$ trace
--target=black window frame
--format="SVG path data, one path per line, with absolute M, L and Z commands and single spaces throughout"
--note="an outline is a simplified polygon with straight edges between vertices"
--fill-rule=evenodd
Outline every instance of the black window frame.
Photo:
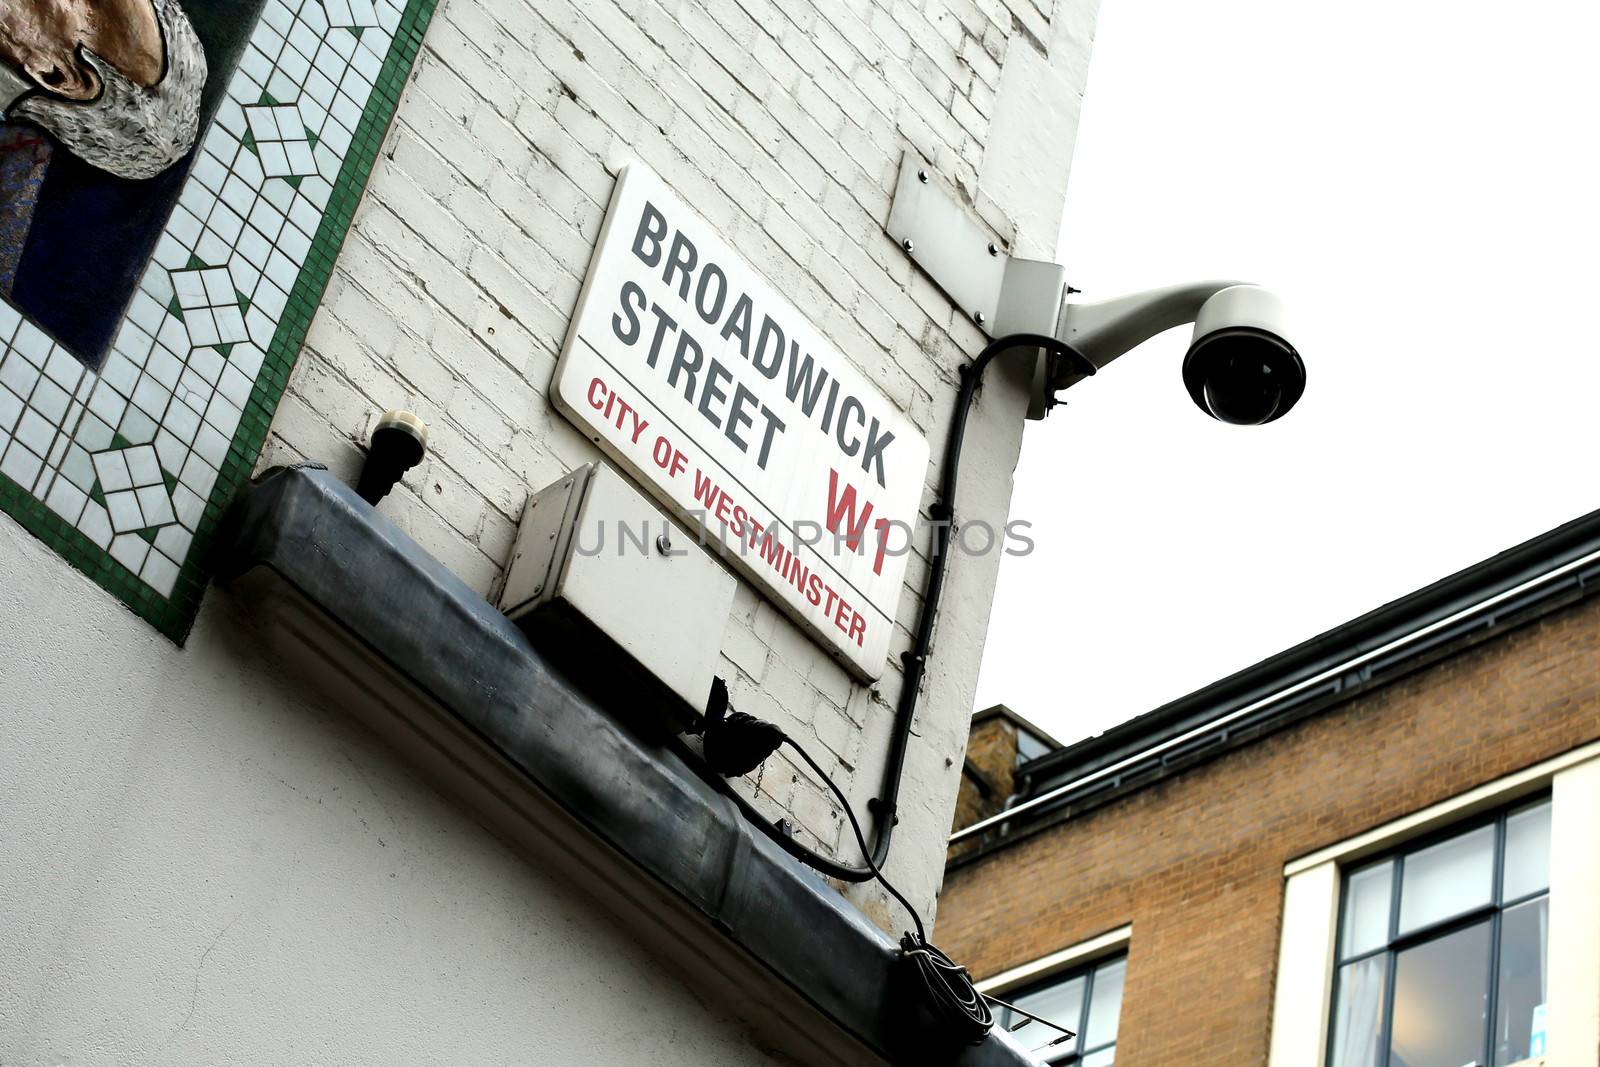
M 1042 979 L 995 994 L 1001 999 L 1014 1003 L 1027 996 L 1083 978 L 1085 983 L 1078 1020 L 1052 1019 L 1048 1021 L 1071 1029 L 1078 1036 L 1074 1044 L 1086 1042 L 1089 1014 L 1092 1007 L 1096 972 L 1119 961 L 1124 964 L 1124 980 L 1123 1001 L 1126 994 L 1126 966 L 1129 952 L 1125 949 L 1100 956 L 1071 968 L 1057 971 Z M 1052 1058 L 1046 1044 L 1062 1035 L 1051 1027 L 1035 1022 L 1029 1023 L 1024 1033 L 1049 1034 L 1049 1038 L 1041 1040 L 1040 1046 L 1029 1051 L 1040 1056 L 1049 1067 L 1072 1067 L 1092 1055 L 1115 1047 L 1119 1044 L 1122 1001 L 1118 1001 L 1118 1037 L 1091 1048 L 1075 1048 Z M 1018 1038 L 1027 1044 L 1028 1038 Z
M 1499 975 L 1503 917 L 1510 910 L 1549 896 L 1548 876 L 1544 888 L 1515 898 L 1503 899 L 1507 826 L 1510 817 L 1543 805 L 1553 805 L 1553 793 L 1546 791 L 1518 798 L 1490 812 L 1456 822 L 1340 868 L 1339 902 L 1334 935 L 1333 969 L 1324 1055 L 1326 1064 L 1334 1064 L 1339 1001 L 1343 991 L 1340 973 L 1351 964 L 1387 954 L 1383 988 L 1382 1019 L 1378 1034 L 1378 1061 L 1372 1067 L 1390 1067 L 1398 958 L 1406 950 L 1444 937 L 1488 920 L 1490 924 L 1487 982 L 1488 992 L 1481 1049 L 1489 1057 L 1480 1067 L 1493 1067 L 1495 1021 L 1498 1015 Z M 1473 833 L 1487 826 L 1495 826 L 1490 902 L 1399 934 L 1399 927 L 1405 860 L 1436 845 Z M 1377 948 L 1344 956 L 1343 945 L 1351 876 L 1386 863 L 1392 863 L 1388 925 L 1385 942 Z M 1556 846 L 1552 837 L 1550 848 L 1552 857 Z

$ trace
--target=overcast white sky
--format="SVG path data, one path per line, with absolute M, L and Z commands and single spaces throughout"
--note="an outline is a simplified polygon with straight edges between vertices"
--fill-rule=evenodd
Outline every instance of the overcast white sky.
M 1064 394 L 1069 403 L 1027 431 L 1011 515 L 1034 522 L 1037 552 L 1003 562 L 976 706 L 1004 702 L 1067 742 L 1097 733 L 1600 505 L 1596 468 L 1600 375 L 1593 319 L 1600 258 L 1599 5 L 1550 0 L 1497 3 L 1402 0 L 1290 3 L 1279 0 L 1103 0 L 1059 253 L 1084 301 L 1190 278 L 1239 277 L 1269 285 L 1299 317 L 1293 339 L 1308 365 L 1308 391 L 1291 415 L 1262 429 L 1222 426 L 1197 412 L 1180 383 L 1188 329 L 1165 334 Z

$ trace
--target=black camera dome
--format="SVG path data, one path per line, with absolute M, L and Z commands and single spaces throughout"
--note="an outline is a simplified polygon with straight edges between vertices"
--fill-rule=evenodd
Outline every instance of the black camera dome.
M 1229 327 L 1209 333 L 1193 342 L 1183 363 L 1183 379 L 1195 404 L 1212 417 L 1231 424 L 1258 425 L 1273 421 L 1289 411 L 1301 397 L 1305 384 L 1305 368 L 1300 356 L 1290 344 L 1272 333 L 1254 327 Z

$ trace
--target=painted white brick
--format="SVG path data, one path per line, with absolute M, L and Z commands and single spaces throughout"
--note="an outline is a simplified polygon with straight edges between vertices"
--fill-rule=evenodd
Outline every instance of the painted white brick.
M 378 410 L 405 403 L 431 422 L 431 454 L 383 504 L 385 512 L 474 588 L 489 592 L 510 547 L 526 494 L 598 455 L 592 443 L 550 408 L 548 385 L 621 161 L 643 159 L 925 430 L 938 457 L 961 366 L 985 339 L 882 231 L 903 150 L 913 147 L 965 193 L 1000 240 L 1053 244 L 1066 173 L 1041 182 L 1019 177 L 1006 123 L 1048 121 L 1070 156 L 1095 0 L 1065 0 L 1048 20 L 1032 0 L 936 0 L 924 6 L 889 0 L 711 0 L 684 8 L 651 0 L 553 0 L 538 4 L 452 0 L 440 6 L 267 444 L 263 463 L 315 457 L 352 479 L 363 457 L 359 444 Z M 779 723 L 831 770 L 861 813 L 875 792 L 902 676 L 894 659 L 874 686 L 861 686 L 772 605 L 741 583 L 721 648 L 735 707 Z M 957 558 L 951 566 L 930 681 L 922 695 L 890 873 L 930 919 L 998 558 Z M 1021 431 L 1017 382 L 994 374 L 971 425 L 959 514 L 1004 519 Z M 831 794 L 783 754 L 735 786 L 768 814 L 793 818 L 801 839 L 856 860 Z M 926 566 L 925 538 L 909 560 L 892 652 L 908 648 Z M 1019 113 L 1007 96 L 1016 69 L 1066 95 L 1036 94 L 1050 114 Z M 875 889 L 849 890 L 870 916 L 897 929 L 906 921 Z M 1057 164 L 1040 156 L 1030 174 Z

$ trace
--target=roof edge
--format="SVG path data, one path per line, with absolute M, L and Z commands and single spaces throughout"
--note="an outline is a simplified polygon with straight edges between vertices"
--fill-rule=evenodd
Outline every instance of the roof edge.
M 1095 736 L 1039 758 L 1026 768 L 1035 792 L 1045 792 L 1051 784 L 1094 772 L 1139 751 L 1178 737 L 1230 712 L 1309 678 L 1352 657 L 1374 650 L 1600 550 L 1600 510 L 1596 510 L 1464 569 L 1244 669 Z
M 1028 718 L 1018 713 L 1002 702 L 974 712 L 971 718 L 971 726 L 975 727 L 992 718 L 1002 718 L 1034 735 L 1053 749 L 1060 750 L 1065 747 L 1059 740 Z

